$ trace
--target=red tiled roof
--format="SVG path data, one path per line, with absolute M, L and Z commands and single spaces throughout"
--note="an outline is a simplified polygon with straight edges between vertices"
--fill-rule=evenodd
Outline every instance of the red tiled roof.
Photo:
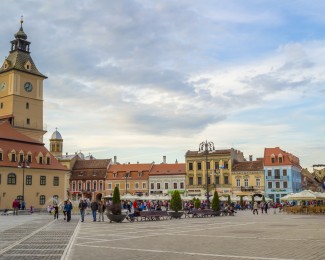
M 105 179 L 106 177 L 107 169 L 111 161 L 111 159 L 94 159 L 90 160 L 77 160 L 71 172 L 70 180 L 94 180 Z
M 0 123 L 0 139 L 4 139 L 18 141 L 31 143 L 40 144 L 44 144 L 31 138 L 19 132 L 13 127 L 11 126 L 9 122 L 5 121 L 1 122 Z
M 110 180 L 125 180 L 125 174 L 129 172 L 129 176 L 128 179 L 131 180 L 147 180 L 148 178 L 149 172 L 153 166 L 153 164 L 114 164 L 109 167 L 106 178 Z M 114 174 L 116 174 L 116 177 L 114 177 Z
M 74 165 L 73 170 L 77 170 L 92 169 L 107 169 L 111 161 L 111 159 L 92 159 L 90 160 L 77 160 Z
M 125 172 L 136 171 L 141 172 L 146 171 L 150 171 L 153 165 L 154 164 L 113 164 L 109 166 L 108 172 Z
M 150 176 L 159 175 L 185 175 L 186 173 L 186 164 L 184 163 L 179 163 L 175 164 L 158 164 L 153 166 L 149 174 Z
M 241 162 L 237 162 L 233 164 L 232 169 L 233 172 L 242 171 L 263 171 L 264 169 L 263 161 L 261 160 L 258 160 L 254 161 L 249 161 Z
M 34 140 L 20 133 L 7 122 L 0 122 L 0 149 L 2 149 L 3 155 L 3 159 L 0 163 L 0 167 L 17 167 L 19 158 L 19 152 L 23 151 L 26 160 L 27 158 L 27 154 L 30 153 L 32 154 L 32 161 L 30 164 L 30 168 L 41 169 L 48 169 L 63 170 L 67 171 L 67 168 L 58 162 L 56 158 L 47 150 L 43 143 Z M 45 158 L 45 156 L 50 156 L 50 164 L 46 164 L 46 160 L 44 164 L 38 164 L 36 157 L 41 152 Z M 10 156 L 7 156 L 14 150 L 16 153 L 16 162 L 12 162 Z
M 274 147 L 276 148 L 265 148 L 264 153 L 264 165 L 267 166 L 274 166 L 289 165 L 296 166 L 300 168 L 301 167 L 300 164 L 299 158 L 290 153 L 287 152 L 283 150 L 278 147 Z M 279 155 L 281 154 L 283 159 L 282 163 L 279 162 Z M 272 157 L 274 154 L 275 161 L 276 162 L 272 163 Z

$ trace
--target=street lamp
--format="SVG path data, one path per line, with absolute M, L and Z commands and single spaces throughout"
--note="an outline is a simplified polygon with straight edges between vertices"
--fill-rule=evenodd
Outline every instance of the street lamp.
M 127 194 L 127 180 L 129 176 L 129 173 L 127 173 L 129 172 L 125 173 L 126 184 L 125 182 L 126 193 L 124 194 Z
M 18 167 L 18 168 L 22 168 L 23 170 L 23 178 L 22 193 L 22 202 L 25 201 L 24 194 L 25 177 L 25 168 L 30 168 L 29 163 L 29 161 L 27 160 L 22 160 L 24 161 L 20 161 Z
M 206 165 L 206 182 L 207 200 L 207 207 L 210 208 L 209 193 L 209 189 L 208 184 L 209 186 L 208 179 L 209 179 L 208 172 L 208 156 L 209 152 L 211 152 L 215 150 L 214 144 L 213 142 L 209 142 L 205 141 L 206 142 L 201 142 L 199 146 L 199 152 L 201 152 L 205 153 Z

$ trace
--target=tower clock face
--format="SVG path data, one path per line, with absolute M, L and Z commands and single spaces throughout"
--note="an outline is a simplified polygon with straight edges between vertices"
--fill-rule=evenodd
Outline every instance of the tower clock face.
M 1 82 L 0 85 L 0 91 L 4 91 L 6 87 L 6 83 L 5 82 Z
M 24 85 L 24 88 L 26 92 L 31 92 L 33 88 L 31 83 L 30 82 L 26 82 Z

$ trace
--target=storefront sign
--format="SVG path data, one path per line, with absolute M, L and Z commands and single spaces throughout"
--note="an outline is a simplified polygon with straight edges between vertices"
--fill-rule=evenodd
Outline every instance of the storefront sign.
M 285 189 L 271 189 L 271 192 L 287 192 L 287 190 Z

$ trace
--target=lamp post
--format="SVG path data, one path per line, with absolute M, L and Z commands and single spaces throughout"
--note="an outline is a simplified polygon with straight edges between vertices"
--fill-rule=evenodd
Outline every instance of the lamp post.
M 126 193 L 124 194 L 127 194 L 127 181 L 129 172 L 128 174 L 128 172 L 126 173 L 125 174 L 126 184 L 125 182 Z
M 18 167 L 18 168 L 22 168 L 23 170 L 23 180 L 22 184 L 23 182 L 22 189 L 22 202 L 25 201 L 24 194 L 25 177 L 25 168 L 30 168 L 29 163 L 29 161 L 27 160 L 22 160 L 24 161 L 20 161 Z
M 209 180 L 208 171 L 208 156 L 209 152 L 211 152 L 215 150 L 213 142 L 209 142 L 206 140 L 205 142 L 201 142 L 199 146 L 199 152 L 201 152 L 205 153 L 205 157 L 206 163 L 205 168 L 206 166 L 206 182 L 207 200 L 207 207 L 210 208 L 209 193 L 209 187 L 208 178 Z

